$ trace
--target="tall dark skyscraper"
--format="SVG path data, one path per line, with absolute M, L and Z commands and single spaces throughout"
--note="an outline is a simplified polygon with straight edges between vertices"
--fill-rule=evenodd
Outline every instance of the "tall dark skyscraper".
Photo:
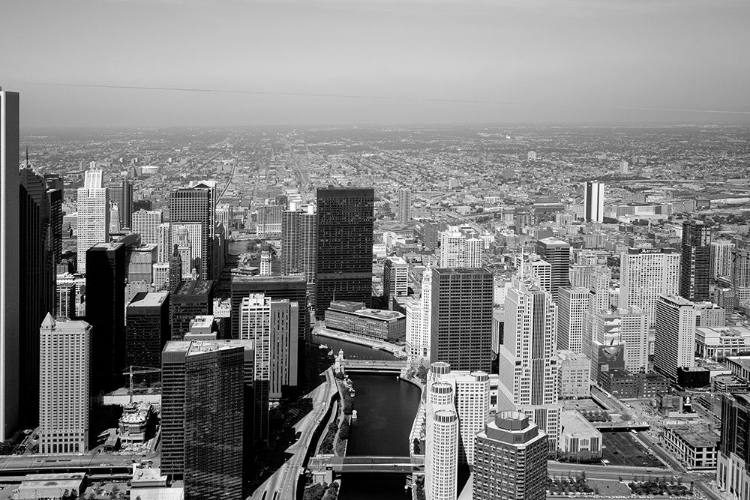
M 182 260 L 178 249 L 178 245 L 174 244 L 174 248 L 169 257 L 169 272 L 168 289 L 171 293 L 175 291 L 182 281 Z
M 125 289 L 127 270 L 126 244 L 121 242 L 113 243 L 98 243 L 86 251 L 87 264 L 86 285 L 86 320 L 95 329 L 92 341 L 92 351 L 93 367 L 91 388 L 94 394 L 101 390 L 108 390 L 123 382 L 122 372 L 125 367 Z
M 110 193 L 110 200 L 118 206 L 120 222 L 120 229 L 132 229 L 133 199 L 133 186 L 132 181 L 124 178 L 114 185 L 108 187 Z
M 62 228 L 63 216 L 62 205 L 64 197 L 64 187 L 63 180 L 56 174 L 45 174 L 44 177 L 47 184 L 47 193 L 50 210 L 51 246 L 55 265 L 62 259 Z
M 161 364 L 161 350 L 170 338 L 171 332 L 169 322 L 169 292 L 138 292 L 128 305 L 126 309 L 127 322 L 126 327 L 126 366 L 137 366 L 159 368 Z
M 170 298 L 170 313 L 171 335 L 171 340 L 182 340 L 184 336 L 189 330 L 190 321 L 198 315 L 209 315 L 213 313 L 213 290 L 214 282 L 210 280 L 206 281 L 200 280 L 183 282 L 175 289 Z
M 721 427 L 716 481 L 721 489 L 726 491 L 733 498 L 744 498 L 748 495 L 750 488 L 750 473 L 746 464 L 750 463 L 750 394 L 725 394 L 722 398 Z
M 204 181 L 200 182 L 191 182 L 189 187 L 178 189 L 170 194 L 169 210 L 170 214 L 170 220 L 173 224 L 191 222 L 201 224 L 201 254 L 200 261 L 196 263 L 199 277 L 204 280 L 213 279 L 212 272 L 212 261 L 213 241 L 215 234 L 215 220 L 216 186 L 214 181 Z
M 37 423 L 39 398 L 39 380 L 40 340 L 39 327 L 47 314 L 54 310 L 55 282 L 55 272 L 50 237 L 50 213 L 45 180 L 27 165 L 20 172 L 19 210 L 20 216 L 20 275 L 20 327 L 21 373 L 20 410 L 24 425 L 32 426 Z
M 306 277 L 308 290 L 311 302 L 315 304 L 316 271 L 317 263 L 317 217 L 311 206 L 306 210 L 299 210 L 293 207 L 282 213 L 281 238 L 281 275 L 294 275 L 301 274 Z
M 537 243 L 535 252 L 551 265 L 551 282 L 550 291 L 555 302 L 557 301 L 559 288 L 569 286 L 570 252 L 570 245 L 566 242 L 552 237 L 540 239 Z
M 481 268 L 434 268 L 432 272 L 431 311 L 431 346 L 430 361 L 448 362 L 453 370 L 480 370 L 490 373 L 492 356 L 493 274 L 489 271 Z
M 374 190 L 370 188 L 325 188 L 317 190 L 318 229 L 316 303 L 316 317 L 323 318 L 326 310 L 332 300 L 345 300 L 365 303 L 366 307 L 372 307 L 372 256 L 374 209 Z
M 691 301 L 709 301 L 710 257 L 710 230 L 702 221 L 690 220 L 683 223 L 680 289 L 680 295 Z
M 19 376 L 20 372 L 19 297 L 20 267 L 19 236 L 19 131 L 19 94 L 0 90 L 0 441 L 7 440 L 17 428 L 19 423 Z

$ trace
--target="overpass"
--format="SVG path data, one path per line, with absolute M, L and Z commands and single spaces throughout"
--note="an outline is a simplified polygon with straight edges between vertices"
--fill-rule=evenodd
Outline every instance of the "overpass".
M 405 473 L 409 474 L 418 471 L 424 471 L 424 466 L 423 459 L 419 458 L 412 459 L 408 456 L 348 456 L 344 457 L 331 457 L 327 466 L 336 473 L 351 473 L 355 472 L 380 473 Z
M 406 359 L 400 360 L 370 360 L 348 359 L 344 359 L 342 366 L 346 372 L 371 372 L 394 373 L 401 373 L 407 366 Z
M 650 425 L 644 422 L 624 421 L 617 421 L 615 422 L 590 422 L 594 427 L 600 431 L 631 431 L 629 430 L 644 431 L 650 429 Z

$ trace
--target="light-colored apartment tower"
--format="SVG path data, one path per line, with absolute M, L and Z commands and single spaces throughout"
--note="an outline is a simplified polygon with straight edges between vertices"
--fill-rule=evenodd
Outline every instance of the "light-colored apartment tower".
M 449 226 L 446 230 L 439 233 L 440 244 L 439 267 L 448 268 L 454 268 L 465 267 L 466 239 L 465 235 L 459 231 L 458 227 L 454 226 Z
M 598 182 L 586 182 L 584 190 L 584 210 L 586 222 L 602 222 L 604 215 L 604 198 L 605 184 Z
M 428 399 L 426 407 L 425 466 L 425 490 L 426 498 L 430 500 L 455 500 L 457 493 L 457 477 L 459 446 L 459 423 L 458 416 L 453 404 L 455 387 L 446 382 L 438 381 L 431 384 L 427 395 Z
M 471 268 L 482 267 L 482 253 L 484 244 L 483 240 L 476 238 L 470 238 L 466 240 L 466 247 L 465 266 Z
M 658 298 L 656 305 L 654 369 L 673 379 L 677 379 L 677 368 L 682 367 L 693 367 L 695 363 L 695 308 L 693 302 L 676 295 L 669 296 L 665 295 Z
M 159 245 L 159 227 L 162 222 L 162 211 L 148 211 L 140 209 L 132 214 L 132 231 L 140 235 L 142 244 L 150 244 Z
M 398 214 L 398 218 L 399 222 L 406 223 L 411 221 L 412 214 L 411 197 L 411 191 L 406 188 L 399 189 Z
M 586 317 L 589 307 L 590 292 L 588 288 L 580 287 L 570 287 L 559 289 L 558 309 L 557 348 L 563 350 L 570 350 L 578 353 L 582 352 L 583 337 L 585 330 Z
M 19 244 L 20 232 L 19 181 L 19 93 L 4 91 L 0 88 L 0 441 L 4 441 L 11 437 L 19 425 L 20 341 L 20 313 L 19 308 L 20 280 L 19 271 L 20 267 Z
M 56 320 L 48 313 L 40 327 L 40 412 L 39 416 L 40 428 L 39 452 L 43 454 L 83 453 L 88 450 L 90 398 L 92 327 L 84 321 L 74 321 Z
M 668 249 L 642 249 L 631 248 L 621 254 L 621 262 L 619 308 L 624 309 L 634 306 L 644 311 L 648 314 L 650 325 L 654 325 L 656 302 L 660 295 L 676 295 L 679 291 L 680 269 L 680 255 Z
M 535 282 L 515 277 L 506 297 L 504 339 L 499 351 L 498 411 L 522 411 L 549 435 L 552 451 L 557 443 L 560 407 L 558 400 L 558 372 L 556 352 L 557 342 L 557 306 L 553 301 L 550 293 L 540 288 Z
M 710 243 L 710 279 L 716 279 L 720 277 L 727 277 L 731 279 L 732 273 L 732 255 L 735 245 L 733 242 L 726 240 L 717 240 Z
M 110 214 L 108 189 L 102 186 L 102 173 L 100 169 L 86 171 L 84 187 L 77 189 L 77 205 L 78 215 L 77 238 L 77 254 L 78 272 L 86 274 L 86 251 L 98 243 L 109 243 Z
M 313 205 L 298 209 L 295 203 L 290 203 L 290 209 L 282 213 L 281 240 L 281 275 L 288 275 L 304 274 L 307 281 L 307 289 L 310 296 L 310 303 L 315 304 L 315 293 L 317 254 L 317 216 Z

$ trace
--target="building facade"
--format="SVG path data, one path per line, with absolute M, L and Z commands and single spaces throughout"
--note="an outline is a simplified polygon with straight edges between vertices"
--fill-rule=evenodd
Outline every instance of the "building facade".
M 619 307 L 623 309 L 634 306 L 648 313 L 650 327 L 654 324 L 657 298 L 661 295 L 676 295 L 679 290 L 680 266 L 680 256 L 669 249 L 641 249 L 631 248 L 626 252 L 621 254 Z
M 656 307 L 654 368 L 665 375 L 673 379 L 677 378 L 677 369 L 681 367 L 689 368 L 695 366 L 695 308 L 693 303 L 679 296 L 662 296 L 657 300 Z
M 565 241 L 550 237 L 541 239 L 537 242 L 536 249 L 537 254 L 551 266 L 551 279 L 550 292 L 554 301 L 557 301 L 558 295 L 558 289 L 569 286 L 570 252 L 570 245 Z
M 710 230 L 703 221 L 691 220 L 683 222 L 680 290 L 680 295 L 688 300 L 695 302 L 709 300 L 709 290 L 711 254 L 711 234 Z
M 586 182 L 584 189 L 584 217 L 586 222 L 603 222 L 604 214 L 604 204 L 605 184 L 598 182 Z

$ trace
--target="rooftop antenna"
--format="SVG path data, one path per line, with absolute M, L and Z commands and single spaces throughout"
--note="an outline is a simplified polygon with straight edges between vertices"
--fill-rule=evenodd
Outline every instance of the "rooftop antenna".
M 28 169 L 29 165 L 29 158 L 28 145 L 26 145 L 26 153 L 25 157 L 26 161 L 26 165 L 25 165 Z
M 523 281 L 524 267 L 524 246 L 522 243 L 521 247 L 521 251 L 520 268 L 520 280 L 518 281 Z

